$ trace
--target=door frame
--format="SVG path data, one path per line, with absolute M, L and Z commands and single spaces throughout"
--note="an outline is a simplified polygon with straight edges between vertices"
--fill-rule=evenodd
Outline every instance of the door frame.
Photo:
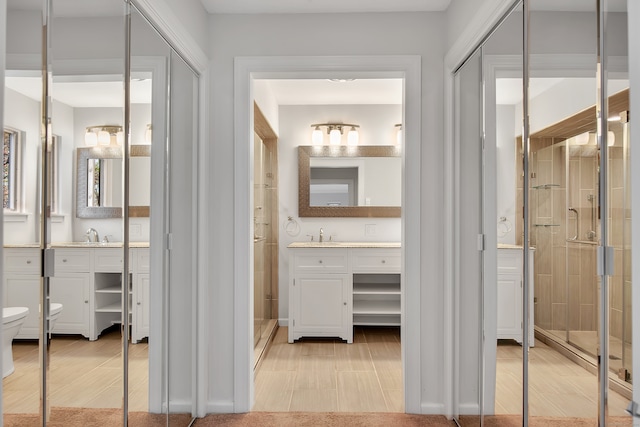
M 253 358 L 253 324 L 251 320 L 253 311 L 253 242 L 251 229 L 252 217 L 251 211 L 253 192 L 253 144 L 246 144 L 253 139 L 253 78 L 326 78 L 339 73 L 341 77 L 366 73 L 368 77 L 387 77 L 404 78 L 403 113 L 404 132 L 402 194 L 402 248 L 404 292 L 402 298 L 403 310 L 401 334 L 404 383 L 405 411 L 411 413 L 422 413 L 421 383 L 420 244 L 421 188 L 420 179 L 421 137 L 421 57 L 412 55 L 400 56 L 390 55 L 386 56 L 311 56 L 235 57 L 234 68 L 234 209 L 237 221 L 234 231 L 234 356 L 234 412 L 250 412 L 254 401 Z

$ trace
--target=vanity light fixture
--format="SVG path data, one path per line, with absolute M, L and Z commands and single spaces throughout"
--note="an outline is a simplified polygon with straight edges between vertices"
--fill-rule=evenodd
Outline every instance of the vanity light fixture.
M 330 145 L 342 145 L 342 136 L 344 128 L 350 128 L 347 134 L 347 145 L 358 145 L 359 139 L 358 129 L 360 125 L 337 123 L 322 123 L 320 124 L 312 124 L 311 127 L 314 128 L 312 135 L 312 145 L 323 145 L 323 135 L 321 127 L 326 127 L 329 135 L 329 141 Z
M 115 138 L 115 145 L 122 145 L 124 138 L 124 134 L 121 126 L 113 125 L 101 125 L 99 126 L 91 126 L 86 128 L 85 139 L 85 145 L 90 146 L 98 146 L 96 145 L 107 146 L 112 145 L 112 142 Z
M 397 124 L 395 125 L 396 131 L 396 136 L 395 145 L 400 146 L 402 145 L 402 124 Z

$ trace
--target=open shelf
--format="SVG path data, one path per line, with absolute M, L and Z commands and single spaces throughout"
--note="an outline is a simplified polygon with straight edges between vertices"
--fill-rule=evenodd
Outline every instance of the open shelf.
M 95 290 L 96 293 L 117 294 L 120 294 L 121 292 L 121 287 L 119 286 L 113 286 L 109 287 L 98 289 Z
M 395 273 L 391 274 L 378 274 L 369 273 L 365 274 L 353 274 L 353 324 L 363 326 L 374 326 L 378 325 L 389 326 L 399 326 L 401 322 L 401 283 L 400 274 Z
M 401 314 L 401 309 L 400 300 L 395 301 L 391 300 L 383 300 L 367 299 L 359 300 L 354 299 L 353 304 L 353 315 L 362 314 Z
M 95 309 L 95 312 L 102 313 L 120 313 L 121 311 L 121 304 L 119 303 L 114 303 L 112 304 L 106 305 Z

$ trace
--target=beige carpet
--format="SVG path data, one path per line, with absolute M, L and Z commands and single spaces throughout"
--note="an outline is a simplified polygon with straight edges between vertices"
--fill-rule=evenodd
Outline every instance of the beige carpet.
M 420 426 L 449 427 L 456 425 L 443 416 L 390 413 L 319 413 L 297 412 L 254 412 L 246 414 L 212 414 L 195 421 L 194 426 L 201 427 L 312 427 L 320 426 L 335 427 L 347 426 L 352 427 L 416 427 Z M 111 409 L 93 409 L 57 408 L 52 410 L 48 426 L 55 427 L 106 427 L 123 425 L 122 411 Z M 572 418 L 531 417 L 529 425 L 533 427 L 557 426 L 562 427 L 592 427 L 596 425 L 596 419 Z M 129 427 L 154 427 L 166 426 L 166 416 L 136 412 L 129 415 Z M 29 414 L 4 414 L 4 423 L 6 427 L 27 427 L 40 425 L 38 416 Z M 485 427 L 516 427 L 522 425 L 521 417 L 509 415 L 485 417 Z M 174 427 L 187 426 L 192 418 L 188 415 L 176 414 L 171 416 L 169 426 Z M 608 424 L 612 427 L 633 426 L 631 417 L 610 417 Z M 461 426 L 466 427 L 480 426 L 479 419 L 475 417 L 461 417 Z

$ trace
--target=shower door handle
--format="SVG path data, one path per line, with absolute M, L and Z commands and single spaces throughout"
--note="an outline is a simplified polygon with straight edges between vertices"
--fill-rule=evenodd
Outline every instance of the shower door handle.
M 574 236 L 567 239 L 568 240 L 574 241 L 577 240 L 579 232 L 579 216 L 578 211 L 574 208 L 570 207 L 569 206 L 568 211 L 571 212 L 575 213 L 576 226 L 575 227 L 575 234 Z

